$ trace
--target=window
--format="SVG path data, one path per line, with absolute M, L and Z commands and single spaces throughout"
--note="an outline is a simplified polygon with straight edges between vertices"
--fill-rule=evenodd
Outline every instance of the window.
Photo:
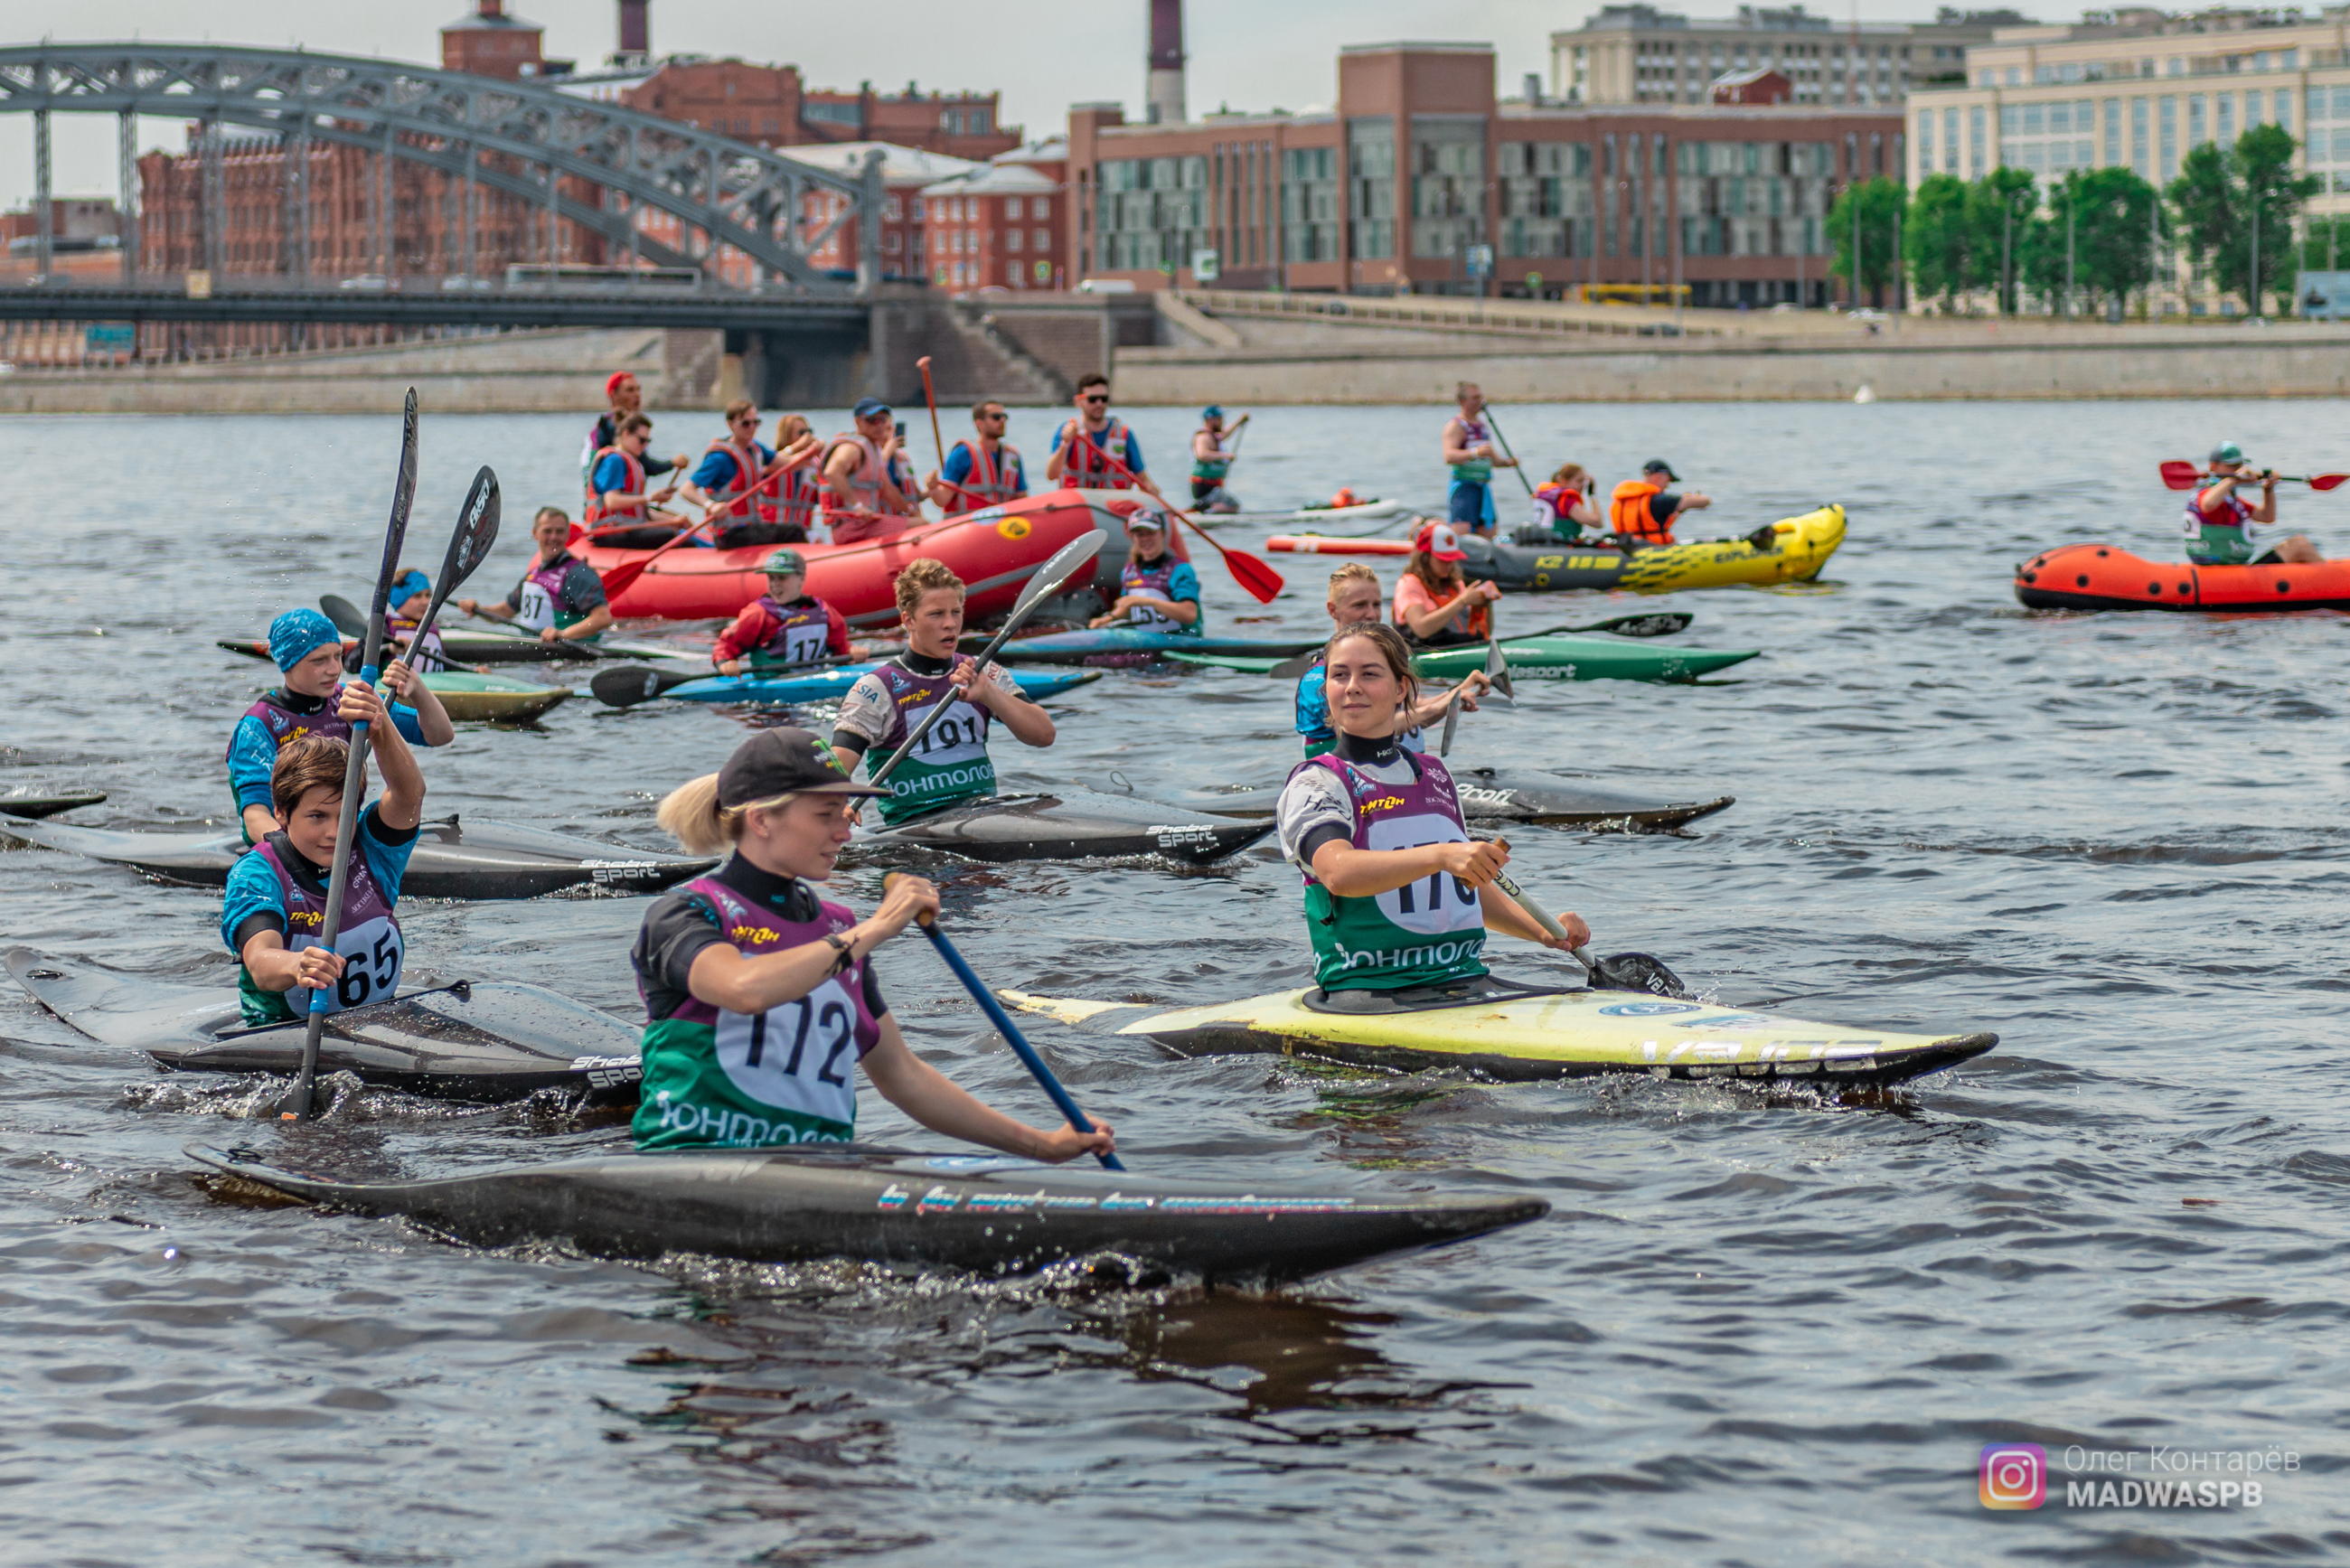
M 887 253 L 897 254 L 901 250 L 902 241 L 900 234 L 895 231 L 885 232 L 882 249 Z
M 899 197 L 893 195 L 885 198 L 884 215 L 887 220 L 894 222 L 900 219 L 900 202 Z
M 2142 178 L 2150 178 L 2152 171 L 2150 162 L 2148 100 L 2143 98 L 2135 98 L 2130 100 L 2130 168 Z
M 1036 197 L 1032 200 L 1031 204 L 1033 217 L 1039 222 L 1049 219 L 1049 199 L 1045 197 Z
M 1396 153 L 1393 119 L 1388 117 L 1366 117 L 1348 120 L 1347 192 L 1351 254 L 1359 259 L 1388 259 L 1396 256 Z
M 2165 96 L 2159 101 L 2159 132 L 2160 180 L 2165 182 L 2176 177 L 2178 171 L 2178 99 L 2172 96 Z
M 1285 149 L 1281 156 L 1281 217 L 1284 259 L 1293 263 L 1337 260 L 1341 198 L 1336 175 L 1336 148 Z
M 1005 250 L 1016 252 L 1024 248 L 1024 231 L 1014 228 L 1007 231 L 1005 242 Z
M 1040 227 L 1032 231 L 1032 246 L 1040 253 L 1050 249 L 1050 240 L 1048 231 Z
M 2205 99 L 2202 94 L 2189 96 L 2188 99 L 2188 141 L 2189 146 L 2199 145 L 2207 140 L 2205 133 Z
M 910 219 L 916 223 L 924 220 L 924 202 L 920 197 L 910 199 Z
M 1018 221 L 1023 215 L 1023 199 L 1018 197 L 1006 198 L 1004 216 L 1008 221 Z

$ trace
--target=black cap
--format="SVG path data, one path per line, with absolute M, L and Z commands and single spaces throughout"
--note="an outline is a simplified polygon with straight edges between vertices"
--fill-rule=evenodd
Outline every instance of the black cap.
M 737 747 L 718 774 L 718 801 L 722 807 L 733 808 L 790 794 L 822 794 L 879 796 L 889 794 L 889 789 L 856 784 L 831 749 L 805 729 L 780 727 L 758 732 Z
M 1672 471 L 1663 459 L 1659 458 L 1650 460 L 1643 465 L 1643 474 L 1648 474 L 1661 472 L 1669 481 L 1679 483 L 1679 475 Z

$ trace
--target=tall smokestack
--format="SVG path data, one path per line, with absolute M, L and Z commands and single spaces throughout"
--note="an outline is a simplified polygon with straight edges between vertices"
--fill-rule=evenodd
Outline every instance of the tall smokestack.
M 1150 0 L 1150 37 L 1144 119 L 1150 123 L 1180 123 L 1187 119 L 1181 0 Z
M 629 57 L 639 62 L 649 59 L 649 0 L 619 0 L 618 57 Z

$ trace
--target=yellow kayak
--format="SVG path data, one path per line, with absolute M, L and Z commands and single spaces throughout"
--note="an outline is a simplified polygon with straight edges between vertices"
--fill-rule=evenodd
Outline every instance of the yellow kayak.
M 1449 1067 L 1495 1080 L 1539 1080 L 1624 1072 L 1681 1079 L 1729 1077 L 1848 1086 L 1891 1084 L 1956 1064 L 1993 1048 L 1995 1033 L 1904 1034 L 1622 991 L 1544 989 L 1489 977 L 1448 987 L 1391 992 L 1294 991 L 1212 1006 L 1167 1009 L 1000 991 L 1006 1002 L 1093 1033 L 1146 1036 L 1183 1056 L 1272 1053 L 1406 1072 Z

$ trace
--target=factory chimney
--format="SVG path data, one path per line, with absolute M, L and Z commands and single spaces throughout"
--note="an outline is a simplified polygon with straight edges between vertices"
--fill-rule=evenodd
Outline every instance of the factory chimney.
M 649 32 L 649 0 L 619 0 L 618 48 L 610 62 L 617 66 L 644 65 L 650 62 Z
M 1185 57 L 1183 49 L 1181 0 L 1150 0 L 1150 36 L 1144 118 L 1148 123 L 1181 123 L 1187 119 L 1185 101 Z

